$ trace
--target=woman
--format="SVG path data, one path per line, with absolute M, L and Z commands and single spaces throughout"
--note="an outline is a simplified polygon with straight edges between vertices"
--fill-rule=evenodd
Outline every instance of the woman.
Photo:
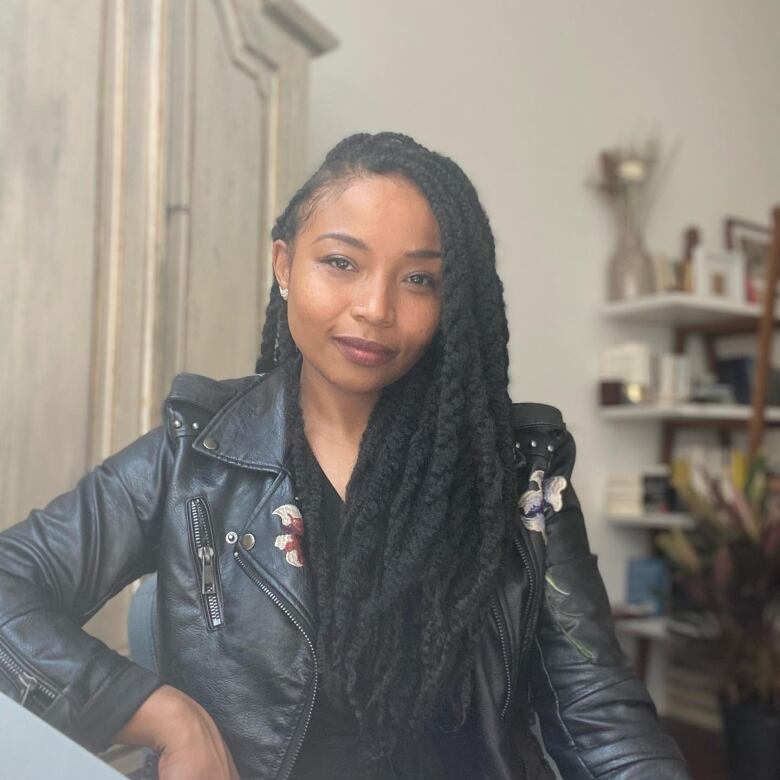
M 400 134 L 354 135 L 339 143 L 291 201 L 273 229 L 273 284 L 256 375 L 221 382 L 189 374 L 178 375 L 166 400 L 163 423 L 84 477 L 78 486 L 0 537 L 0 687 L 92 750 L 114 741 L 155 747 L 162 780 L 237 778 L 553 778 L 530 723 L 537 712 L 545 746 L 565 778 L 686 778 L 687 772 L 674 744 L 658 730 L 654 707 L 615 643 L 606 598 L 570 481 L 575 446 L 556 408 L 512 403 L 508 395 L 507 323 L 490 226 L 471 183 L 455 163 Z M 158 677 L 87 637 L 78 627 L 127 581 L 158 570 Z

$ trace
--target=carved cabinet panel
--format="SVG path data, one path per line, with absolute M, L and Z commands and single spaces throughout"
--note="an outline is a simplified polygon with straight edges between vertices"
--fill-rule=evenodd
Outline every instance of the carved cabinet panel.
M 311 59 L 336 45 L 329 32 L 291 0 L 4 0 L 0 5 L 0 389 L 0 412 L 6 445 L 0 455 L 0 530 L 72 486 L 85 471 L 158 423 L 161 405 L 173 375 L 182 369 L 222 377 L 252 373 L 270 284 L 270 230 L 276 215 L 304 178 L 308 70 Z M 90 624 L 91 630 L 122 650 L 127 592 L 114 599 Z

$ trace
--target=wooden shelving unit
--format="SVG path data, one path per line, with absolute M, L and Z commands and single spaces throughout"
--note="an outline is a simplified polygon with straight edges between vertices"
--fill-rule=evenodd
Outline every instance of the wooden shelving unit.
M 676 432 L 685 428 L 707 428 L 717 431 L 724 446 L 730 442 L 730 434 L 736 430 L 748 430 L 747 454 L 751 459 L 760 447 L 767 426 L 780 426 L 780 408 L 766 408 L 766 402 L 771 344 L 775 328 L 780 326 L 780 313 L 776 300 L 777 281 L 780 276 L 780 205 L 772 213 L 772 239 L 767 258 L 766 300 L 761 304 L 739 303 L 719 298 L 706 298 L 681 292 L 658 294 L 629 301 L 605 304 L 601 312 L 605 318 L 672 328 L 674 352 L 684 354 L 689 338 L 695 336 L 703 338 L 708 361 L 714 373 L 716 359 L 715 344 L 717 338 L 726 335 L 754 333 L 757 339 L 755 389 L 751 405 L 686 403 L 671 405 L 601 407 L 601 418 L 616 422 L 656 422 L 662 424 L 661 462 L 670 464 Z M 637 639 L 637 671 L 644 678 L 651 642 L 668 640 L 667 617 L 661 616 L 656 618 L 630 618 L 618 620 L 617 631 Z M 687 514 L 653 513 L 639 516 L 608 516 L 607 520 L 615 525 L 647 529 L 651 534 L 668 528 L 690 526 L 694 522 Z

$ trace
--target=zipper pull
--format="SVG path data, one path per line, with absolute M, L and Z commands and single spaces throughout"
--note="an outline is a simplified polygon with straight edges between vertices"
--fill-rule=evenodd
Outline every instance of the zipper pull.
M 202 595 L 209 595 L 214 593 L 216 589 L 216 584 L 214 572 L 214 549 L 210 545 L 199 548 L 198 552 L 201 562 L 202 585 L 201 590 Z
M 20 701 L 20 706 L 25 706 L 27 699 L 32 692 L 38 688 L 39 684 L 38 680 L 32 675 L 24 671 L 19 673 L 18 677 L 23 687 L 22 697 Z

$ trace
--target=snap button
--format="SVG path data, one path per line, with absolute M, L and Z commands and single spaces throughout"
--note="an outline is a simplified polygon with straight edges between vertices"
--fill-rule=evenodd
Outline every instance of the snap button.
M 534 448 L 537 446 L 537 442 L 535 440 L 531 440 L 530 445 L 533 449 Z
M 173 426 L 178 429 L 179 428 L 182 426 L 182 423 L 180 419 L 176 418 L 173 422 Z
M 195 430 L 197 430 L 201 427 L 200 426 L 198 422 L 194 422 L 192 424 L 192 428 Z
M 226 534 L 225 539 L 228 544 L 233 544 L 237 541 L 238 537 L 237 533 L 234 531 L 228 531 Z
M 554 446 L 550 444 L 547 446 L 547 450 L 552 453 L 554 450 Z
M 249 533 L 245 533 L 241 538 L 241 545 L 243 549 L 248 551 L 252 549 L 255 545 L 255 538 L 253 534 Z
M 218 448 L 218 444 L 216 440 L 212 437 L 206 437 L 202 443 L 204 447 L 209 450 L 215 450 Z

